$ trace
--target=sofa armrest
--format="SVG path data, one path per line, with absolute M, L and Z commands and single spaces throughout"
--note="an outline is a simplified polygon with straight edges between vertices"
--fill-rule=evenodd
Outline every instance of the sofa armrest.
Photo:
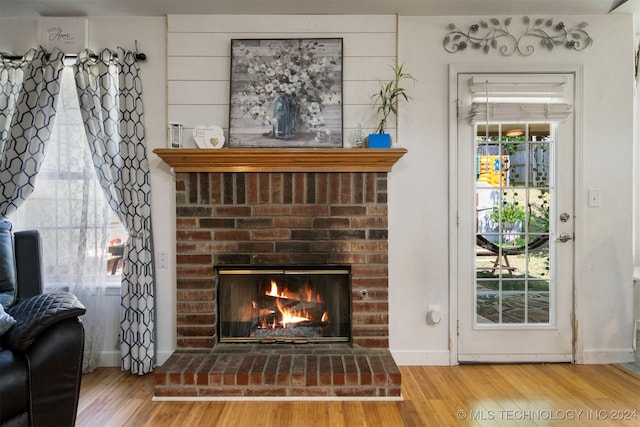
M 42 332 L 25 353 L 30 369 L 30 393 L 31 421 L 33 426 L 74 426 L 76 417 L 82 378 L 84 339 L 85 338 L 83 324 L 79 318 L 75 317 L 57 322 Z
M 18 322 L 3 337 L 4 344 L 14 351 L 24 353 L 42 332 L 58 322 L 85 314 L 86 309 L 75 296 L 69 293 L 60 291 L 36 295 L 11 307 L 7 312 Z

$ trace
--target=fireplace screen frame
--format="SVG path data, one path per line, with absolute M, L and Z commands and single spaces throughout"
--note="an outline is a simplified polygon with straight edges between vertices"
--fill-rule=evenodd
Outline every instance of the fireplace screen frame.
M 246 267 L 220 266 L 216 268 L 217 312 L 217 335 L 219 343 L 249 343 L 253 342 L 264 343 L 326 343 L 351 342 L 352 336 L 352 295 L 351 272 L 350 266 L 308 266 L 264 267 L 254 266 Z M 346 282 L 339 285 L 343 287 L 343 295 L 335 298 L 342 298 L 338 304 L 343 306 L 337 309 L 345 312 L 338 317 L 342 320 L 332 327 L 337 327 L 342 334 L 327 336 L 297 336 L 293 335 L 279 336 L 230 336 L 225 331 L 224 320 L 222 313 L 226 290 L 222 289 L 221 276 L 241 276 L 258 276 L 264 279 L 269 276 L 279 278 L 282 286 L 287 286 L 287 277 L 314 276 L 326 276 L 330 275 L 343 277 Z M 256 285 L 256 295 L 258 295 L 258 285 Z M 234 286 L 229 283 L 225 286 Z

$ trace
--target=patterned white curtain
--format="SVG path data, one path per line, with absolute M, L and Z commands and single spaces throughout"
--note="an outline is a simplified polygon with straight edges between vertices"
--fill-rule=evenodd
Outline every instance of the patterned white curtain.
M 121 299 L 121 368 L 140 375 L 152 372 L 156 364 L 155 341 L 155 292 L 152 239 L 150 178 L 145 142 L 141 80 L 135 53 L 118 48 L 117 53 L 107 49 L 102 51 L 97 56 L 88 50 L 80 53 L 74 69 L 79 100 L 94 165 L 102 188 L 111 207 L 129 234 L 124 251 Z
M 85 332 L 83 371 L 90 372 L 99 365 L 106 331 L 105 323 L 115 296 L 105 295 L 109 277 L 114 277 L 114 285 L 117 285 L 116 276 L 107 276 L 107 246 L 109 238 L 108 226 L 111 212 L 100 186 L 91 159 L 91 154 L 86 140 L 84 126 L 79 107 L 74 75 L 71 67 L 66 67 L 61 73 L 61 90 L 59 94 L 55 120 L 45 158 L 41 165 L 35 190 L 12 216 L 11 220 L 15 230 L 37 229 L 42 237 L 42 268 L 45 291 L 62 290 L 71 292 L 79 298 L 88 311 L 82 318 Z M 108 333 L 109 349 L 113 347 L 112 335 Z
M 60 73 L 63 68 L 64 53 L 56 49 L 49 56 L 45 49 L 30 49 L 21 60 L 10 61 L 0 57 L 0 219 L 7 219 L 34 190 L 35 179 L 42 163 L 50 136 L 50 130 L 54 121 L 57 98 L 60 88 Z

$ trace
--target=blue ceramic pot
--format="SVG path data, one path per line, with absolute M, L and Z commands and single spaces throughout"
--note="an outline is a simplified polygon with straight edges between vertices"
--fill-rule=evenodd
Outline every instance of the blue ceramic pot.
M 377 133 L 375 134 L 369 134 L 367 140 L 368 140 L 367 145 L 368 148 L 391 148 L 391 139 L 390 134 L 381 134 Z

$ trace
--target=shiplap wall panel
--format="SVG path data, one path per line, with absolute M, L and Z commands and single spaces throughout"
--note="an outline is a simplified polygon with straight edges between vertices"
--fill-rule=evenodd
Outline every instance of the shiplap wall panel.
M 371 108 L 371 94 L 378 91 L 379 83 L 374 81 L 368 80 L 370 81 L 351 81 L 344 84 L 343 93 L 343 105 L 365 105 Z
M 395 63 L 396 57 L 382 56 L 380 57 L 347 57 L 343 58 L 343 80 L 347 85 L 348 82 L 365 81 L 370 81 L 377 82 L 379 79 L 384 80 L 392 78 L 394 74 L 392 67 Z
M 229 81 L 230 63 L 230 58 L 228 57 L 169 57 L 167 63 L 168 67 L 167 74 L 170 85 L 172 81 L 199 81 L 222 80 Z M 172 99 L 169 99 L 170 104 Z
M 257 38 L 255 33 L 207 33 L 195 32 L 193 33 L 174 33 L 168 41 L 167 49 L 169 57 L 192 56 L 230 56 L 230 39 L 248 39 Z M 349 33 L 337 35 L 333 33 L 314 33 L 312 37 L 317 38 L 332 38 L 339 37 L 343 39 L 343 56 L 356 56 L 371 57 L 390 56 L 395 57 L 396 47 L 396 33 L 387 33 L 372 32 L 370 33 Z M 298 33 L 294 34 L 282 33 L 261 33 L 259 38 L 264 39 L 300 38 L 310 37 L 309 33 Z
M 173 81 L 168 89 L 168 95 L 172 100 L 172 105 L 211 105 L 212 100 L 230 99 L 229 90 L 229 81 L 197 81 L 193 80 L 189 81 L 184 81 Z
M 212 33 L 192 32 L 190 33 L 172 33 L 167 42 L 167 54 L 169 57 L 194 56 L 230 56 L 230 35 L 226 33 Z
M 213 32 L 234 34 L 242 32 L 265 33 L 279 32 L 284 33 L 354 33 L 379 32 L 389 32 L 396 33 L 397 27 L 397 20 L 395 15 L 168 15 L 168 33 L 193 32 Z
M 192 129 L 198 125 L 217 125 L 222 126 L 228 139 L 230 52 L 231 39 L 308 38 L 343 38 L 343 133 L 345 146 L 352 146 L 353 132 L 360 123 L 366 133 L 375 129 L 378 121 L 372 108 L 371 95 L 377 91 L 379 86 L 378 79 L 386 80 L 393 76 L 392 65 L 396 62 L 397 22 L 395 15 L 338 16 L 292 15 L 287 16 L 183 15 L 170 15 L 167 20 L 168 28 L 167 52 L 168 104 L 167 118 L 169 122 L 181 122 L 184 127 L 184 145 L 189 148 L 195 146 L 192 136 Z M 388 132 L 395 136 L 395 120 L 390 120 Z
M 169 105 L 169 116 L 171 121 L 183 123 L 185 136 L 190 136 L 194 127 L 198 125 L 219 125 L 223 123 L 227 123 L 229 111 L 228 101 L 224 104 L 196 105 Z

